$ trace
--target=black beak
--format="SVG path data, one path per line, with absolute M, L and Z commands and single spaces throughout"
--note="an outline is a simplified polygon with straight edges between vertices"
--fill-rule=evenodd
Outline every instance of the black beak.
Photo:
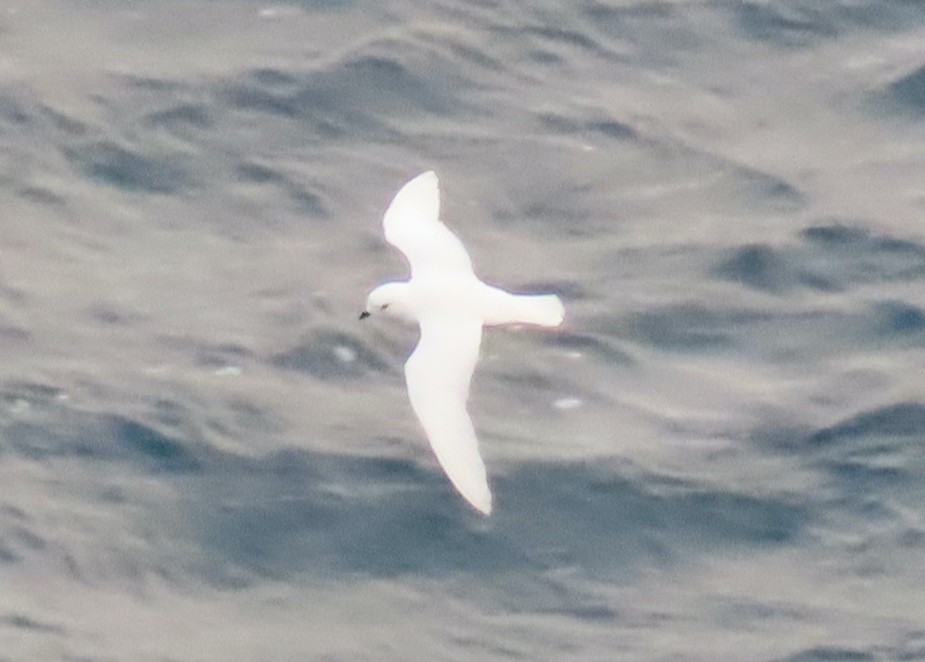
M 367 318 L 371 315 L 370 314 L 369 312 L 364 310 L 364 311 L 360 313 L 359 317 L 359 321 Z

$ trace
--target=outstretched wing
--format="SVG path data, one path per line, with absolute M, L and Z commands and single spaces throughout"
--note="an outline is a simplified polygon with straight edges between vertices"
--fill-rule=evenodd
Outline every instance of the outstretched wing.
M 437 176 L 433 171 L 428 171 L 414 178 L 402 187 L 391 202 L 382 220 L 386 239 L 403 253 L 410 264 L 413 276 L 434 269 L 468 271 L 472 270 L 470 259 L 460 239 L 439 220 L 439 184 Z
M 478 359 L 482 330 L 482 322 L 460 319 L 425 320 L 420 323 L 421 336 L 417 346 L 405 365 L 405 375 L 411 404 L 423 427 L 438 461 L 454 486 L 476 509 L 486 515 L 491 513 L 492 497 L 487 481 L 485 466 L 479 453 L 478 442 L 466 406 L 471 377 Z

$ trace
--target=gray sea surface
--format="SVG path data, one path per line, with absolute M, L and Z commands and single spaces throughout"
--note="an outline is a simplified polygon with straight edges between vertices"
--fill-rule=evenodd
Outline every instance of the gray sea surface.
M 277 0 L 3 0 L 0 20 L 0 661 L 138 662 L 352 660 L 925 661 L 925 4 L 919 0 Z M 469 400 L 496 498 L 496 513 L 486 520 L 466 506 L 439 470 L 408 404 L 401 371 L 417 332 L 386 320 L 356 321 L 369 288 L 407 271 L 401 256 L 381 238 L 381 213 L 402 182 L 429 168 L 441 175 L 444 219 L 464 240 L 483 279 L 523 292 L 557 291 L 567 303 L 562 331 L 490 330 Z

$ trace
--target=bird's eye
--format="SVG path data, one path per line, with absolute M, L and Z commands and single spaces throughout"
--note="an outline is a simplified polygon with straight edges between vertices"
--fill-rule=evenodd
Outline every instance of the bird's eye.
M 381 306 L 381 310 L 386 310 L 389 306 L 391 304 L 386 303 Z

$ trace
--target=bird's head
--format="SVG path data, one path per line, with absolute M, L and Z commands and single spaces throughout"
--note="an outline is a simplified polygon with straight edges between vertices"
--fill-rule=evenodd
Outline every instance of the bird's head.
M 364 311 L 360 314 L 359 319 L 364 319 L 374 314 L 381 314 L 411 321 L 416 320 L 409 306 L 408 282 L 390 282 L 379 286 L 369 293 Z

